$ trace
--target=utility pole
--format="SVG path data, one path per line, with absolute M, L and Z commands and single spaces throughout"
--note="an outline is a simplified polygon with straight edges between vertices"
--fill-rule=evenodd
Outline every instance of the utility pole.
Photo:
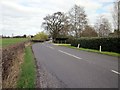
M 78 38 L 77 25 L 77 6 L 75 4 L 75 25 L 74 25 L 76 33 L 76 38 Z
M 12 37 L 13 39 L 14 35 L 12 32 Z
M 120 1 L 118 1 L 118 31 L 120 31 Z

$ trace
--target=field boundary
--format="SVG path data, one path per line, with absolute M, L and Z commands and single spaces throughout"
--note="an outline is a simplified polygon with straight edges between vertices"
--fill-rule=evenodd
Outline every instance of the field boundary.
M 2 49 L 2 87 L 5 88 L 15 88 L 16 86 L 17 81 L 19 72 L 20 70 L 20 66 L 23 61 L 24 51 L 26 45 L 30 43 L 31 42 L 26 41 L 26 42 L 17 43 L 17 44 L 6 47 Z

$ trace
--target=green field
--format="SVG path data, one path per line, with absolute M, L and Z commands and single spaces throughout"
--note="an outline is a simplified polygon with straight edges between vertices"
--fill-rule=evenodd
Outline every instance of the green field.
M 25 48 L 25 52 L 24 61 L 21 66 L 21 70 L 19 78 L 17 85 L 17 88 L 35 88 L 36 73 L 35 64 L 34 58 L 32 57 L 34 57 L 30 46 Z
M 0 39 L 0 47 L 4 47 L 8 46 L 21 42 L 28 40 L 27 38 L 2 38 L 4 39 Z

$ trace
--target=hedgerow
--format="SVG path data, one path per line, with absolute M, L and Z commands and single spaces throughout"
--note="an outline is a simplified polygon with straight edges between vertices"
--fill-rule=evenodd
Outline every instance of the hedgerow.
M 85 48 L 99 50 L 100 45 L 102 47 L 102 51 L 104 51 L 115 52 L 120 53 L 120 38 L 114 37 L 116 38 L 109 37 L 107 38 L 86 38 L 72 39 L 70 40 L 70 44 L 73 46 L 77 47 L 79 43 L 80 45 L 80 47 Z

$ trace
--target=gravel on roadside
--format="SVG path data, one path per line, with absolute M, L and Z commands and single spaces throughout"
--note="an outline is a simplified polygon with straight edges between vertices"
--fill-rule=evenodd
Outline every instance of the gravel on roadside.
M 54 76 L 56 75 L 51 73 L 52 72 L 47 71 L 47 68 L 46 70 L 45 65 L 41 64 L 39 64 L 41 63 L 36 61 L 37 67 L 37 75 L 36 88 L 66 88 L 67 86 L 61 81 L 56 77 L 58 76 Z

